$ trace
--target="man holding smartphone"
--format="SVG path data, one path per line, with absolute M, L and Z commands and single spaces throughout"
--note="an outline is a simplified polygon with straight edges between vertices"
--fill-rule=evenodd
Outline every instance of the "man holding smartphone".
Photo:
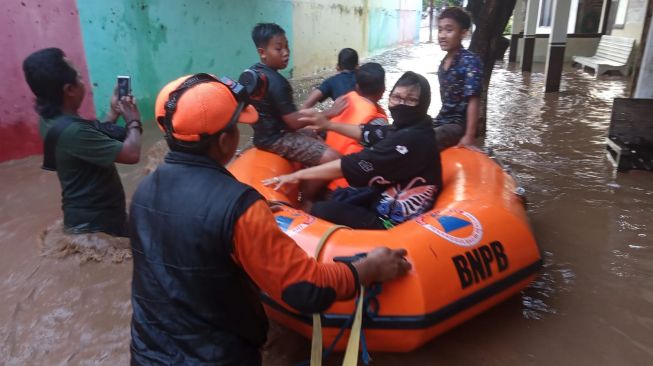
M 70 234 L 103 232 L 116 236 L 128 236 L 128 231 L 124 189 L 114 163 L 135 164 L 140 158 L 142 128 L 139 111 L 132 96 L 128 95 L 119 99 L 116 88 L 111 99 L 111 105 L 104 124 L 82 118 L 77 114 L 85 93 L 85 86 L 78 72 L 66 57 L 63 51 L 57 48 L 47 48 L 32 53 L 23 61 L 23 69 L 27 83 L 36 97 L 35 108 L 41 118 L 40 132 L 44 142 L 44 169 L 56 170 L 62 189 L 62 207 L 64 215 L 64 231 Z M 126 123 L 126 131 L 112 124 L 122 115 Z

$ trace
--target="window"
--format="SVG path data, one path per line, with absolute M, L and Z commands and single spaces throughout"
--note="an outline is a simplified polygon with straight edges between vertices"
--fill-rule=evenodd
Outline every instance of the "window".
M 576 19 L 575 23 L 575 27 L 570 29 L 576 33 L 582 33 L 586 34 L 591 33 L 598 33 L 601 20 L 601 16 L 603 8 L 603 0 L 579 0 Z M 573 8 L 572 13 L 573 15 Z
M 615 19 L 615 23 L 614 24 L 616 28 L 623 28 L 625 23 L 626 18 L 626 14 L 628 6 L 628 0 L 619 0 L 618 3 Z
M 539 24 L 538 22 L 539 27 L 551 27 L 552 21 L 553 0 L 540 0 L 539 19 Z

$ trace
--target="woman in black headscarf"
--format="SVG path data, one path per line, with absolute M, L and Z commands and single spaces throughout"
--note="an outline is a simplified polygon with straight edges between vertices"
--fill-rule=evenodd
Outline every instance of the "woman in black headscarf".
M 391 91 L 389 98 L 389 110 L 394 121 L 392 125 L 355 125 L 331 122 L 318 112 L 305 112 L 304 120 L 318 127 L 336 132 L 358 140 L 365 147 L 361 152 L 345 156 L 338 160 L 266 180 L 263 184 L 275 186 L 275 190 L 288 183 L 297 183 L 301 180 L 313 179 L 328 180 L 344 177 L 352 188 L 334 191 L 331 200 L 316 203 L 311 210 L 311 214 L 334 223 L 358 229 L 386 229 L 416 217 L 431 209 L 442 187 L 441 166 L 440 157 L 431 123 L 431 117 L 427 115 L 431 95 L 429 82 L 422 76 L 410 71 L 401 76 Z

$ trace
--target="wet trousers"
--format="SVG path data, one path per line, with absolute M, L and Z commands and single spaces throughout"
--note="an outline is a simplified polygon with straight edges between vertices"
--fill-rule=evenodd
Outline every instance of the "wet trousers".
M 322 201 L 314 204 L 311 210 L 312 215 L 323 219 L 338 225 L 344 225 L 354 229 L 386 229 L 375 211 L 359 206 L 347 203 L 335 201 Z
M 460 140 L 465 134 L 465 126 L 457 123 L 447 123 L 434 127 L 436 138 L 437 145 L 440 151 L 441 151 L 449 147 L 457 145 Z

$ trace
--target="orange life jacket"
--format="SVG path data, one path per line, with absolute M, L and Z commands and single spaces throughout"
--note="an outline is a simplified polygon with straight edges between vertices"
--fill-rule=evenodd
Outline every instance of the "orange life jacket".
M 359 125 L 368 123 L 375 119 L 382 118 L 387 120 L 387 116 L 385 112 L 381 107 L 359 94 L 355 91 L 351 91 L 343 97 L 348 102 L 348 106 L 338 115 L 330 119 L 335 122 Z M 342 155 L 346 155 L 358 152 L 363 148 L 358 141 L 334 132 L 327 132 L 326 144 L 338 152 Z M 347 187 L 348 185 L 344 178 L 340 178 L 333 181 L 329 184 L 329 189 L 333 190 L 340 187 Z

